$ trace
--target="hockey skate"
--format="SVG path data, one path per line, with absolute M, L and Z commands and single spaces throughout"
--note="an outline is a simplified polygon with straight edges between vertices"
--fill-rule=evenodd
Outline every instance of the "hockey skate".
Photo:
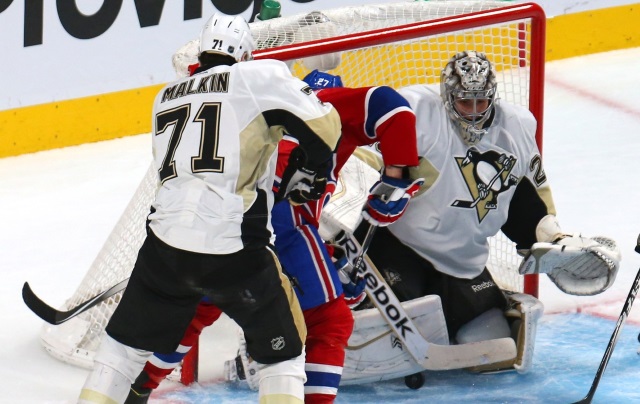
M 142 387 L 149 379 L 149 375 L 143 371 L 137 378 L 131 386 L 128 397 L 126 399 L 124 404 L 144 404 L 148 403 L 148 401 L 153 390 L 154 389 Z
M 233 359 L 225 361 L 224 366 L 224 376 L 227 381 L 235 382 L 246 381 L 252 390 L 258 390 L 259 386 L 258 366 L 257 362 L 253 361 L 246 350 L 246 343 L 242 331 L 240 331 L 239 336 L 240 344 L 238 349 L 237 356 Z

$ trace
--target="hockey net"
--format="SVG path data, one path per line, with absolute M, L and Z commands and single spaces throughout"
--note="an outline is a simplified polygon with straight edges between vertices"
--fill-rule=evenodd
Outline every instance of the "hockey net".
M 340 75 L 348 87 L 387 85 L 395 88 L 415 84 L 437 85 L 442 67 L 453 54 L 470 48 L 484 52 L 495 65 L 498 76 L 498 96 L 507 102 L 528 106 L 538 120 L 538 145 L 542 148 L 542 109 L 544 65 L 545 15 L 537 4 L 497 1 L 432 0 L 340 8 L 251 23 L 251 29 L 260 50 L 255 53 L 256 58 L 274 58 L 287 61 L 295 75 L 302 77 L 317 64 L 320 55 L 340 55 L 338 66 L 329 72 Z M 74 294 L 61 309 L 68 310 L 129 277 L 139 249 L 145 237 L 145 222 L 157 185 L 157 174 L 151 166 L 127 207 Z M 121 292 L 84 313 L 58 326 L 44 325 L 41 336 L 42 344 L 50 354 L 65 362 L 88 368 L 92 367 L 93 357 L 108 321 L 120 299 Z M 499 285 L 504 289 L 537 294 L 537 278 L 528 275 L 526 280 L 516 272 L 521 259 L 516 253 L 514 245 L 500 233 L 490 240 L 491 252 L 488 266 Z M 196 61 L 192 46 L 184 48 L 173 56 L 179 70 Z

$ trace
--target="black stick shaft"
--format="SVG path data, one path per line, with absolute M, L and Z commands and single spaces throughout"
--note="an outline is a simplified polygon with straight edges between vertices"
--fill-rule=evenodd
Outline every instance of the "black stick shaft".
M 37 315 L 42 319 L 50 324 L 57 325 L 67 321 L 76 316 L 86 311 L 116 294 L 125 289 L 128 283 L 129 277 L 115 285 L 67 311 L 60 311 L 50 306 L 37 296 L 32 290 L 27 282 L 23 285 L 22 294 L 25 304 Z
M 366 235 L 361 247 L 361 251 L 354 263 L 354 271 L 352 272 L 353 276 L 357 275 L 360 269 L 364 264 L 364 258 L 374 236 L 377 226 L 370 224 L 369 228 Z
M 591 403 L 599 383 L 608 363 L 617 342 L 621 330 L 625 321 L 629 314 L 637 294 L 640 287 L 640 269 L 639 269 L 631 289 L 628 295 L 620 315 L 618 319 L 613 333 L 611 337 L 591 387 L 587 395 L 581 400 L 573 404 Z M 640 253 L 640 235 L 635 250 L 636 252 Z

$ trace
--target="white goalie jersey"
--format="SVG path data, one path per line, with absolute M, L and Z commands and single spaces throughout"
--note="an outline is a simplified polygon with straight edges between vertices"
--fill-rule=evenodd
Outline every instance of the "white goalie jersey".
M 196 252 L 212 254 L 232 253 L 253 242 L 266 245 L 272 235 L 265 232 L 266 227 L 272 232 L 269 217 L 273 202 L 272 189 L 274 179 L 276 147 L 284 129 L 296 137 L 307 153 L 307 161 L 311 166 L 320 164 L 330 156 L 340 134 L 340 118 L 331 105 L 321 103 L 305 83 L 293 77 L 284 63 L 272 60 L 243 62 L 215 67 L 169 84 L 160 91 L 155 100 L 153 123 L 153 157 L 161 182 L 150 217 L 150 226 L 156 236 L 173 247 Z
M 473 146 L 466 145 L 455 130 L 438 93 L 426 86 L 416 85 L 398 90 L 409 102 L 416 115 L 418 133 L 418 153 L 421 157 L 418 172 L 412 174 L 412 178 L 425 177 L 425 183 L 417 195 L 411 201 L 402 219 L 388 227 L 396 237 L 434 265 L 438 270 L 455 277 L 469 279 L 478 276 L 485 267 L 489 253 L 487 238 L 495 235 L 507 221 L 510 205 L 516 189 L 525 178 L 532 186 L 530 195 L 543 203 L 545 207 L 541 217 L 548 213 L 553 213 L 553 205 L 541 162 L 540 153 L 535 141 L 536 121 L 528 110 L 523 107 L 497 102 L 492 126 L 480 142 Z M 529 230 L 532 236 L 535 232 L 535 224 Z

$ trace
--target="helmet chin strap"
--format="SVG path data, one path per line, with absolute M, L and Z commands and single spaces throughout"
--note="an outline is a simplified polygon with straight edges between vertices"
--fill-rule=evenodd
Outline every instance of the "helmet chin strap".
M 452 119 L 457 130 L 462 139 L 468 146 L 472 146 L 480 142 L 487 132 L 493 121 L 495 113 L 495 109 L 491 109 L 488 113 L 489 114 L 487 118 L 480 121 L 475 124 L 472 124 L 466 121 L 457 119 Z M 481 125 L 480 129 L 475 125 Z
M 469 124 L 465 122 L 458 121 L 458 131 L 461 136 L 463 140 L 467 145 L 472 146 L 480 142 L 485 134 L 487 133 L 487 129 L 478 129 L 474 126 Z

